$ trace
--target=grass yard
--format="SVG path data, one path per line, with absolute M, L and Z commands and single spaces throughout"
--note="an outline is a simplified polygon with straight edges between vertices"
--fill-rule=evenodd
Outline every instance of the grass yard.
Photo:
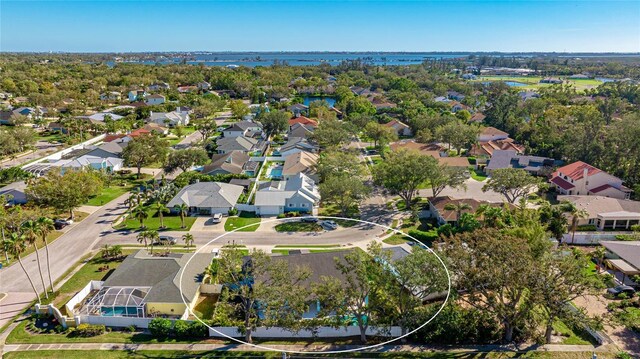
M 554 330 L 559 334 L 561 334 L 564 338 L 561 343 L 567 345 L 597 345 L 597 342 L 587 333 L 583 331 L 573 329 L 562 321 L 556 321 L 553 325 Z
M 148 209 L 148 218 L 144 220 L 144 224 L 147 229 L 180 231 L 188 231 L 197 218 L 189 216 L 185 217 L 185 228 L 181 228 L 181 221 L 180 216 L 164 214 L 163 220 L 165 228 L 160 229 L 160 219 L 156 216 L 154 217 L 156 211 L 153 209 Z M 138 219 L 129 216 L 116 228 L 120 230 L 140 230 L 140 223 Z
M 405 243 L 409 240 L 404 238 L 409 238 L 402 235 L 396 233 L 388 238 L 387 238 L 382 241 L 386 244 L 393 245 L 400 245 Z
M 479 170 L 474 169 L 473 166 L 470 166 L 469 169 L 470 175 L 471 173 L 471 178 L 477 181 L 479 181 L 481 182 L 487 179 L 488 177 L 486 174 Z
M 340 210 L 337 206 L 332 203 L 327 203 L 323 202 L 320 207 L 318 211 L 318 216 L 343 217 Z M 336 218 L 335 222 L 341 226 L 346 227 L 351 227 L 356 225 L 360 222 L 343 219 L 345 220 L 337 219 Z M 360 217 L 359 207 L 355 206 L 350 209 L 346 217 L 359 219 Z
M 271 253 L 274 254 L 289 255 L 289 249 L 275 249 L 271 250 Z
M 85 204 L 92 206 L 101 206 L 110 202 L 116 198 L 131 190 L 131 186 L 112 186 L 108 187 L 105 187 L 100 194 L 94 197 L 89 199 Z
M 203 320 L 207 320 L 212 319 L 214 314 L 217 301 L 217 295 L 201 295 L 198 302 L 194 308 L 194 312 L 199 318 Z
M 317 223 L 295 222 L 288 222 L 284 223 L 281 223 L 275 226 L 275 230 L 278 232 L 317 232 L 322 231 L 322 227 Z
M 55 230 L 48 234 L 47 239 L 48 244 L 50 245 L 58 238 L 63 234 L 63 232 Z M 40 251 L 41 260 L 45 265 L 46 261 L 44 247 L 44 242 L 39 238 L 36 242 L 38 249 L 42 249 Z M 35 251 L 35 247 L 29 246 L 25 251 L 25 252 L 21 254 L 21 258 L 23 258 L 24 263 L 24 258 Z M 0 262 L 4 268 L 5 267 L 17 263 L 17 261 L 11 261 L 11 259 L 8 263 L 5 259 L 4 254 Z
M 239 216 L 228 217 L 225 222 L 224 227 L 225 231 L 231 231 L 245 226 L 249 226 L 238 230 L 240 232 L 253 232 L 257 230 L 261 221 L 260 217 L 256 217 L 254 213 L 248 212 L 240 212 Z M 252 226 L 252 224 L 256 224 Z
M 70 278 L 58 289 L 56 297 L 52 301 L 64 314 L 65 312 L 64 305 L 91 280 L 104 280 L 121 264 L 122 260 L 107 260 L 100 257 L 100 253 L 89 260 Z M 123 250 L 123 255 L 127 255 L 132 253 L 136 250 L 127 250 Z M 99 267 L 109 266 L 109 270 L 105 271 L 99 271 Z

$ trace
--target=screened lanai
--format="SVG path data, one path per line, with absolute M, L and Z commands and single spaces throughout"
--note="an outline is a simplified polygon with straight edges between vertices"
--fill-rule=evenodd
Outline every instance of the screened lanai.
M 83 307 L 82 312 L 89 315 L 128 317 L 145 317 L 145 304 L 144 300 L 148 293 L 151 287 L 102 287 Z

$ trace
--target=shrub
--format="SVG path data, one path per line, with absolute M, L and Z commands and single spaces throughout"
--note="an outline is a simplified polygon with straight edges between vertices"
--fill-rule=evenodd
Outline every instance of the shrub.
M 105 333 L 106 329 L 104 325 L 95 325 L 83 323 L 77 326 L 74 332 L 73 331 L 74 336 L 83 337 L 92 337 L 100 335 Z
M 154 318 L 149 324 L 148 328 L 153 336 L 157 338 L 165 338 L 169 336 L 171 332 L 172 323 L 169 319 L 161 318 Z
M 438 233 L 435 231 L 429 231 L 427 232 L 413 229 L 408 231 L 409 236 L 410 236 L 416 239 L 426 245 L 428 245 L 432 242 L 438 238 Z
M 588 225 L 583 225 L 577 226 L 577 231 L 597 231 L 597 229 L 596 225 L 590 224 Z
M 137 331 L 137 329 L 138 329 L 136 325 L 131 325 L 127 327 L 127 330 L 132 333 Z
M 205 325 L 198 321 L 194 321 L 190 323 L 189 328 L 189 333 L 190 337 L 195 338 L 204 338 L 208 337 L 209 333 L 208 329 Z
M 189 335 L 189 328 L 190 326 L 188 322 L 181 320 L 177 320 L 174 325 L 173 329 L 176 336 L 176 337 L 181 338 L 187 338 Z
M 230 216 L 234 216 L 238 214 L 238 209 L 236 208 L 232 208 L 228 211 L 228 215 Z

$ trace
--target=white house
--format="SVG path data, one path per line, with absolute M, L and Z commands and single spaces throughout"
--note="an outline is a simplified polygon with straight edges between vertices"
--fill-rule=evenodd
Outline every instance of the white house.
M 251 121 L 241 121 L 235 123 L 231 126 L 223 130 L 223 137 L 229 138 L 242 136 L 249 137 L 255 137 L 255 135 L 262 133 L 262 126 L 258 123 Z
M 173 111 L 171 112 L 155 112 L 151 111 L 149 117 L 147 121 L 161 125 L 170 127 L 181 126 L 185 126 L 189 124 L 190 118 L 189 114 L 186 112 Z
M 594 225 L 597 230 L 630 230 L 632 226 L 640 223 L 640 202 L 626 199 L 611 198 L 602 196 L 572 195 L 558 196 L 558 200 L 572 203 L 579 209 L 584 210 L 587 214 L 585 218 L 578 218 L 578 225 Z
M 137 90 L 132 90 L 128 92 L 128 98 L 130 102 L 135 102 L 143 98 L 147 95 L 146 91 L 142 90 L 143 89 L 139 89 Z
M 288 180 L 263 184 L 261 188 L 255 193 L 255 204 L 256 214 L 264 216 L 277 215 L 282 213 L 295 211 L 316 214 L 320 200 L 320 194 L 317 186 L 314 181 L 303 173 L 299 173 L 298 175 L 289 177 Z
M 209 215 L 218 213 L 227 214 L 229 210 L 235 207 L 240 196 L 245 189 L 241 186 L 218 182 L 199 182 L 187 186 L 181 189 L 179 193 L 167 204 L 168 208 L 175 212 L 174 206 L 184 204 L 188 205 L 190 213 L 194 214 Z
M 554 172 L 550 181 L 552 185 L 560 195 L 593 195 L 623 199 L 629 199 L 632 190 L 624 186 L 622 180 L 582 161 L 579 161 L 559 168 Z
M 157 105 L 165 103 L 166 99 L 165 100 L 165 96 L 158 94 L 151 94 L 153 95 L 148 95 L 145 100 L 145 103 L 148 105 Z

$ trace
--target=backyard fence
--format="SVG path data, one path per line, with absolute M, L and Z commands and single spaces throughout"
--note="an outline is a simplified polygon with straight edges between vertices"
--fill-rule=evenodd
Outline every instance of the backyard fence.
M 565 233 L 563 236 L 562 243 L 574 244 L 579 245 L 593 245 L 597 244 L 602 241 L 612 241 L 617 240 L 615 236 L 622 234 L 629 234 L 629 232 L 576 232 L 572 243 L 572 233 Z

